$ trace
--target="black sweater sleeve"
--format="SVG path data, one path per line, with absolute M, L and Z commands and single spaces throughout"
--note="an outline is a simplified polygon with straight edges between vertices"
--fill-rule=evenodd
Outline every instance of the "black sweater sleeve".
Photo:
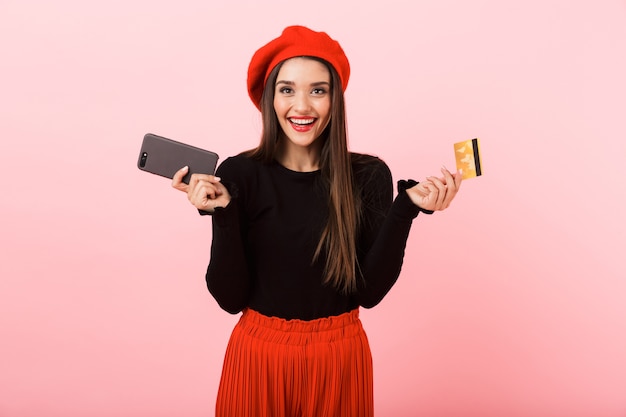
M 418 184 L 414 181 L 399 181 L 398 186 L 398 196 L 392 201 L 393 192 L 391 172 L 385 163 L 377 159 L 378 165 L 362 184 L 363 216 L 360 241 L 360 267 L 361 275 L 356 296 L 359 304 L 366 308 L 374 307 L 382 300 L 396 282 L 401 270 L 405 253 L 406 244 L 413 219 L 422 211 L 429 213 L 433 212 L 422 210 L 411 201 L 406 192 L 406 188 Z
M 231 201 L 226 208 L 217 208 L 213 214 L 213 243 L 211 247 L 211 260 L 207 269 L 206 278 L 208 289 L 222 309 L 232 314 L 237 313 L 247 306 L 252 290 L 252 280 L 246 255 L 244 240 L 246 223 L 244 207 L 245 203 L 240 196 L 245 193 L 240 193 L 239 187 L 245 184 L 234 182 L 223 182 L 231 195 Z M 238 168 L 233 167 L 231 161 L 225 160 L 218 169 L 216 175 L 225 178 L 242 178 L 238 173 Z

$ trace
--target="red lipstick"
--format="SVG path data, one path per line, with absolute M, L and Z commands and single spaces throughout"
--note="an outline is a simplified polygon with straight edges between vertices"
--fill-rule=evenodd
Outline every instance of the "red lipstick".
M 288 119 L 292 127 L 295 131 L 304 133 L 310 131 L 313 127 L 318 119 L 312 117 L 301 116 L 303 117 L 289 117 Z

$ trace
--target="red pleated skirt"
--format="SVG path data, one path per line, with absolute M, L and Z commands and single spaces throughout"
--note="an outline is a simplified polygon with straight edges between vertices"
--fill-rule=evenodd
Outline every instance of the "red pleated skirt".
M 353 417 L 371 417 L 373 413 L 373 380 L 371 351 L 356 309 L 342 315 L 308 321 L 283 319 L 265 316 L 248 308 L 243 313 L 233 332 L 227 348 L 217 400 L 216 417 L 242 417 L 246 416 L 273 417 L 328 417 L 332 416 Z

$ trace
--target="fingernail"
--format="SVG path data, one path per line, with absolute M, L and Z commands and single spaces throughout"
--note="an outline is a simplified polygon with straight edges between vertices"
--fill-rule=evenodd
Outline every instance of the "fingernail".
M 214 178 L 216 179 L 214 180 L 221 181 L 221 178 L 216 176 Z
M 190 167 L 186 166 L 181 169 L 185 170 L 188 170 L 189 168 Z

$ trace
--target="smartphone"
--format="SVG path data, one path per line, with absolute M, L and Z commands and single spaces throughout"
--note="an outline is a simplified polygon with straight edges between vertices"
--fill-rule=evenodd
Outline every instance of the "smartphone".
M 190 178 L 193 173 L 198 173 L 214 175 L 219 157 L 216 153 L 163 137 L 149 133 L 144 136 L 139 155 L 137 166 L 141 170 L 165 177 L 171 179 L 176 172 L 185 166 L 189 166 L 189 171 L 182 180 L 188 184 Z

